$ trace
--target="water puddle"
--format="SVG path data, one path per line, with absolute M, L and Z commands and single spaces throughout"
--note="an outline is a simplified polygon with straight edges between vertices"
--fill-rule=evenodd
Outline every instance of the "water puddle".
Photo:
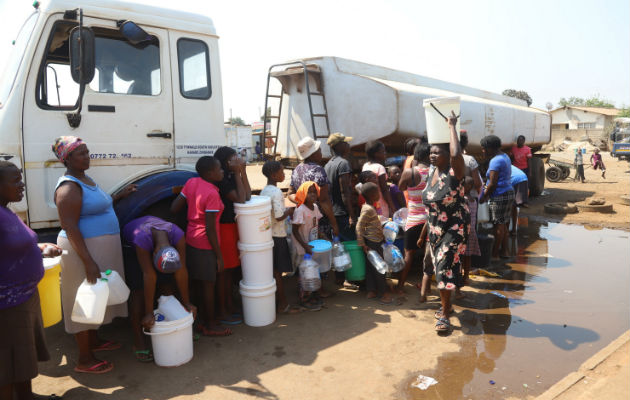
M 471 286 L 478 290 L 456 304 L 465 309 L 455 315 L 462 328 L 462 335 L 455 334 L 460 350 L 438 356 L 436 368 L 418 371 L 406 384 L 411 399 L 500 399 L 508 397 L 522 398 L 539 395 L 617 337 L 630 328 L 629 302 L 630 274 L 628 259 L 630 244 L 627 233 L 610 229 L 588 230 L 580 226 L 530 221 L 513 240 L 514 259 L 502 266 L 493 266 L 492 270 L 501 276 L 494 278 L 485 278 L 472 281 Z M 423 390 L 409 387 L 418 374 L 434 378 L 439 382 Z

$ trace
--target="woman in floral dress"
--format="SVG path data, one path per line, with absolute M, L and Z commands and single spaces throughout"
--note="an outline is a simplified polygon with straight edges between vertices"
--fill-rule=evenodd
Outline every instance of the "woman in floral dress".
M 449 317 L 452 312 L 451 292 L 456 290 L 462 279 L 461 272 L 462 257 L 465 251 L 470 227 L 470 213 L 464 197 L 464 188 L 463 183 L 466 171 L 466 167 L 455 127 L 458 118 L 452 112 L 448 122 L 451 134 L 450 144 L 432 144 L 430 156 L 431 163 L 434 167 L 428 178 L 428 183 L 422 194 L 423 201 L 429 208 L 428 227 L 429 247 L 435 268 L 437 287 L 439 291 L 442 307 L 435 314 L 437 321 L 435 328 L 437 332 L 448 332 L 451 328 Z

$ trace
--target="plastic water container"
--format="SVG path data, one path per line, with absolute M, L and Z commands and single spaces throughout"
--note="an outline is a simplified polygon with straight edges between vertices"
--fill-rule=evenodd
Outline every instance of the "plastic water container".
M 300 277 L 300 284 L 303 290 L 308 291 L 315 291 L 321 289 L 321 280 L 319 270 L 319 265 L 315 262 L 310 254 L 305 254 L 303 260 L 299 265 Z
M 78 323 L 99 325 L 103 322 L 109 295 L 109 286 L 107 280 L 100 278 L 95 284 L 91 284 L 85 279 L 78 288 L 71 316 L 71 320 Z
M 388 266 L 387 264 L 379 254 L 374 250 L 369 250 L 367 256 L 368 259 L 370 263 L 374 266 L 378 273 L 383 274 L 384 274 L 389 271 L 388 270 Z
M 391 244 L 395 241 L 399 231 L 399 225 L 392 221 L 388 221 L 383 227 L 383 232 L 385 239 L 386 242 Z
M 273 280 L 273 248 L 274 244 L 273 240 L 265 243 L 253 244 L 248 244 L 238 241 L 238 247 L 240 255 L 243 279 L 244 284 L 251 286 L 269 285 Z
M 489 206 L 487 200 L 486 202 L 478 204 L 477 213 L 477 223 L 480 223 L 489 222 L 490 217 L 489 214 Z
M 44 276 L 37 286 L 40 298 L 40 304 L 42 315 L 43 324 L 45 328 L 56 324 L 62 320 L 62 314 L 60 290 L 60 281 L 59 277 L 61 270 L 60 262 L 61 256 L 52 258 L 44 258 L 43 263 L 45 272 Z
M 192 328 L 194 320 L 191 312 L 187 313 L 184 317 L 177 320 L 170 321 L 166 320 L 160 321 L 156 321 L 150 332 L 144 331 L 145 334 L 151 337 L 154 360 L 157 365 L 163 367 L 175 367 L 188 363 L 193 357 L 193 335 Z M 156 315 L 159 310 L 155 310 Z
M 392 272 L 394 273 L 399 272 L 403 269 L 405 264 L 403 256 L 401 251 L 396 245 L 392 244 L 385 244 L 382 246 L 383 250 L 383 260 L 387 263 L 388 267 L 388 272 Z
M 332 251 L 333 269 L 338 272 L 344 272 L 352 267 L 351 260 L 349 253 L 345 250 L 344 245 L 340 242 L 338 237 L 334 237 L 334 242 L 332 247 Z
M 252 196 L 250 200 L 244 203 L 234 203 L 234 208 L 239 236 L 239 242 L 247 244 L 258 244 L 265 243 L 272 241 L 271 220 L 271 201 L 269 197 L 265 196 Z
M 442 115 L 441 115 L 430 105 L 432 104 L 446 117 L 450 116 L 452 110 L 456 115 L 460 115 L 460 97 L 441 97 L 422 100 L 425 111 L 425 116 L 428 142 L 431 144 L 444 143 L 450 143 L 450 130 L 447 123 Z M 456 130 L 459 138 L 460 123 L 459 124 L 459 118 L 456 126 Z
M 106 279 L 109 287 L 109 294 L 107 304 L 108 306 L 120 304 L 125 303 L 128 299 L 130 291 L 123 279 L 118 272 L 109 269 L 101 273 L 101 278 Z
M 326 240 L 319 239 L 308 242 L 309 245 L 313 246 L 313 252 L 312 257 L 315 262 L 319 265 L 319 272 L 322 273 L 328 272 L 331 268 L 331 256 L 332 244 Z
M 408 215 L 408 208 L 404 207 L 395 212 L 393 215 L 392 219 L 400 228 L 401 229 L 405 229 Z
M 365 267 L 366 269 L 365 260 L 365 255 L 362 248 L 357 243 L 357 241 L 347 241 L 343 243 L 346 250 L 350 256 L 352 264 L 351 268 L 345 272 L 346 280 L 351 281 L 361 281 L 365 279 Z
M 158 300 L 158 307 L 157 311 L 164 316 L 166 321 L 175 321 L 186 317 L 189 313 L 174 296 L 161 296 Z
M 254 327 L 260 327 L 268 325 L 274 322 L 276 317 L 276 305 L 275 300 L 276 284 L 274 279 L 269 285 L 259 286 L 253 286 L 245 285 L 243 281 L 239 283 L 242 300 L 244 321 L 246 325 Z

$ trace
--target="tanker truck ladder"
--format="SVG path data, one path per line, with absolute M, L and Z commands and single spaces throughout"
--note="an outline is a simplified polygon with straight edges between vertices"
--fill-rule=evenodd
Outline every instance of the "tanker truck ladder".
M 271 158 L 275 158 L 277 154 L 278 135 L 280 134 L 280 121 L 282 108 L 282 104 L 284 95 L 289 93 L 289 84 L 294 80 L 297 86 L 297 91 L 301 93 L 301 80 L 304 81 L 308 103 L 312 131 L 312 135 L 315 140 L 329 137 L 330 133 L 330 129 L 326 101 L 323 90 L 323 86 L 321 76 L 321 71 L 318 65 L 312 64 L 306 65 L 305 61 L 295 61 L 293 62 L 272 65 L 268 71 L 265 101 L 264 128 L 264 138 L 263 155 Z M 270 94 L 270 81 L 273 76 L 281 83 L 282 89 L 280 94 Z M 323 113 L 313 113 L 313 96 L 317 96 L 322 97 Z M 324 118 L 326 125 L 326 130 L 325 134 L 318 134 L 316 127 L 316 118 Z M 276 115 L 269 115 L 269 105 L 270 99 L 279 99 L 277 111 Z M 276 125 L 275 134 L 271 131 L 267 131 L 267 122 L 271 123 L 272 118 L 276 120 Z M 269 139 L 273 140 L 273 154 L 267 154 L 267 148 L 266 144 Z M 316 85 L 316 91 L 311 91 L 309 77 L 313 77 Z M 275 70 L 280 67 L 286 67 L 280 70 Z

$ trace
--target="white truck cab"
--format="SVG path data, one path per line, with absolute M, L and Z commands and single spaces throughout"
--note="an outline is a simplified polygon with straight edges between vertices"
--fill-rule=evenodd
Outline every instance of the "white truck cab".
M 55 184 L 66 168 L 54 156 L 51 146 L 57 136 L 70 135 L 81 137 L 90 149 L 91 165 L 87 173 L 107 192 L 114 193 L 130 183 L 138 183 L 138 192 L 117 205 L 117 213 L 122 224 L 150 206 L 173 196 L 175 190 L 194 174 L 194 164 L 201 155 L 210 155 L 226 142 L 223 124 L 223 104 L 217 35 L 210 17 L 144 5 L 108 0 L 83 0 L 76 2 L 65 0 L 49 0 L 43 2 L 25 22 L 15 42 L 8 66 L 0 80 L 0 159 L 9 160 L 23 169 L 27 196 L 20 202 L 11 206 L 34 229 L 59 226 L 57 212 L 53 199 Z M 93 78 L 84 84 L 84 91 L 81 97 L 81 84 L 72 79 L 71 68 L 72 42 L 69 35 L 82 21 L 83 26 L 93 33 L 92 45 L 84 38 L 80 54 L 87 55 L 93 50 Z M 123 25 L 137 36 L 131 40 Z M 81 64 L 86 75 L 91 73 Z

